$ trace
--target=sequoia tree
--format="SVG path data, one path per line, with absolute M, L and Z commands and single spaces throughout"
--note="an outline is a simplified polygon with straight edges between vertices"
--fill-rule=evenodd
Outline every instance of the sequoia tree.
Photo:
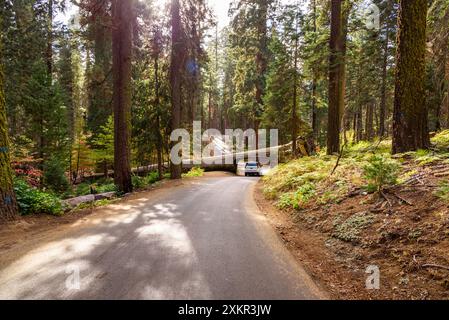
M 0 62 L 0 219 L 12 219 L 18 212 L 13 186 L 12 171 L 10 164 L 8 128 L 7 123 L 5 99 L 3 88 L 3 69 Z M 1 55 L 1 43 L 0 45 L 0 57 Z
M 428 129 L 428 115 L 425 96 L 425 67 L 427 12 L 428 7 L 427 0 L 400 0 L 397 45 L 395 92 L 393 126 L 393 153 L 399 153 L 429 148 L 430 144 Z
M 179 129 L 181 124 L 181 111 L 182 97 L 181 90 L 183 50 L 181 17 L 180 16 L 180 0 L 172 0 L 171 9 L 172 44 L 171 62 L 170 71 L 171 98 L 172 110 L 171 129 L 174 130 Z M 171 163 L 170 168 L 172 179 L 180 179 L 182 172 L 182 164 L 178 165 Z
M 132 72 L 132 47 L 133 25 L 134 16 L 133 11 L 133 0 L 114 0 L 112 3 L 113 25 L 113 33 L 112 37 L 113 45 L 113 99 L 114 121 L 114 173 L 115 183 L 121 192 L 128 193 L 133 190 L 131 175 L 130 158 L 131 118 L 131 112 L 132 92 L 131 88 Z
M 342 5 L 343 0 L 332 0 L 331 5 L 331 27 L 330 46 L 329 69 L 329 101 L 328 122 L 327 145 L 327 151 L 329 155 L 340 151 L 340 134 L 341 124 L 344 108 L 344 101 L 342 97 L 342 88 L 344 79 L 342 70 L 343 64 L 344 45 L 343 28 Z

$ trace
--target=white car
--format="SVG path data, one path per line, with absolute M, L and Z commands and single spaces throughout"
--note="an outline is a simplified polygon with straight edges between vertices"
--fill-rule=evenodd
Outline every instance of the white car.
M 245 164 L 245 176 L 260 176 L 261 174 L 261 167 L 259 163 L 255 162 L 249 162 Z

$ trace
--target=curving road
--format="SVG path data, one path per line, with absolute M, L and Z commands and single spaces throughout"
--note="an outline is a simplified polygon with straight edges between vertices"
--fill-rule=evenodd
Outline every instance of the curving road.
M 316 299 L 324 297 L 285 248 L 254 204 L 251 191 L 258 179 L 229 176 L 199 179 L 171 188 L 141 194 L 118 204 L 99 209 L 85 221 L 76 223 L 50 241 L 40 245 L 0 271 L 0 299 L 219 299 L 268 299 Z

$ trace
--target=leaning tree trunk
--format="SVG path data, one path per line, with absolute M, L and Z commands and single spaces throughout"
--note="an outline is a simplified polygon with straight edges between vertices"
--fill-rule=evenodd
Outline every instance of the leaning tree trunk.
M 179 129 L 181 125 L 181 104 L 182 96 L 181 92 L 182 62 L 183 51 L 182 34 L 180 11 L 180 4 L 179 0 L 172 0 L 171 9 L 172 42 L 171 64 L 170 69 L 171 100 L 172 108 L 171 130 Z M 182 164 L 176 165 L 170 162 L 171 179 L 180 179 L 182 174 Z M 172 141 L 172 147 L 174 144 Z
M 6 112 L 5 98 L 3 88 L 3 69 L 0 63 L 0 219 L 10 220 L 14 218 L 18 213 L 16 198 L 14 192 L 12 174 L 12 170 L 10 165 L 9 146 L 8 130 Z M 1 55 L 1 43 L 0 45 L 0 57 Z
M 425 64 L 426 42 L 427 0 L 400 0 L 399 23 L 398 21 L 399 33 L 397 39 L 397 63 L 395 85 L 394 114 L 393 121 L 393 153 L 400 153 L 428 148 L 430 144 L 428 129 L 428 113 L 425 98 Z
M 131 175 L 130 159 L 131 111 L 132 94 L 131 86 L 132 38 L 133 4 L 133 0 L 114 0 L 112 4 L 113 20 L 113 80 L 114 78 L 113 91 L 114 127 L 114 175 L 115 183 L 120 191 L 126 193 L 132 192 L 133 189 Z

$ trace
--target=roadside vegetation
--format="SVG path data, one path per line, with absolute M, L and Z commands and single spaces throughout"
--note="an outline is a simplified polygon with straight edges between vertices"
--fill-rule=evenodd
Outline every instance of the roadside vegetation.
M 117 189 L 113 179 L 111 178 L 87 179 L 81 183 L 70 185 L 62 171 L 56 176 L 57 171 L 53 171 L 53 176 L 45 178 L 44 177 L 42 187 L 39 181 L 32 180 L 37 176 L 32 177 L 22 174 L 15 178 L 14 185 L 20 214 L 24 216 L 34 214 L 47 214 L 59 216 L 72 209 L 83 209 L 89 207 L 109 204 L 109 199 L 102 199 L 93 203 L 82 203 L 75 208 L 71 208 L 65 201 L 69 199 L 91 195 L 98 195 L 110 193 L 114 193 L 115 197 L 121 196 Z M 132 176 L 132 182 L 135 190 L 144 190 L 153 186 L 160 181 L 158 172 L 151 172 L 142 176 Z M 166 175 L 162 177 L 166 179 L 170 177 Z
M 197 167 L 193 167 L 189 172 L 182 175 L 183 178 L 187 178 L 202 177 L 204 174 L 204 169 Z
M 382 269 L 383 292 L 373 292 L 371 298 L 448 298 L 449 258 L 447 251 L 449 226 L 449 131 L 444 131 L 432 137 L 432 147 L 427 150 L 390 155 L 391 141 L 363 142 L 348 145 L 340 156 L 329 156 L 321 153 L 313 157 L 300 158 L 279 166 L 263 178 L 263 194 L 279 209 L 288 214 L 299 229 L 304 228 L 321 237 L 323 250 L 328 250 L 342 267 L 342 272 L 349 272 L 353 278 L 357 273 L 364 280 L 364 271 L 368 265 L 377 265 Z M 359 289 L 360 299 L 367 292 Z M 340 283 L 342 292 L 348 284 Z M 351 285 L 358 282 L 356 278 Z

